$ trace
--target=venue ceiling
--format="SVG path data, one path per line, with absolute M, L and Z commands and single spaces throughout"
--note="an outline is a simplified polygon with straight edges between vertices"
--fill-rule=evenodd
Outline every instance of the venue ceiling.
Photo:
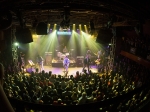
M 69 13 L 68 17 L 70 26 L 73 24 L 76 24 L 89 25 L 90 21 L 91 20 L 92 20 L 96 29 L 107 26 L 111 21 L 112 25 L 117 27 L 120 26 L 131 26 L 135 25 L 139 22 L 142 22 L 150 19 L 150 1 L 146 0 L 144 1 L 138 0 L 134 1 L 130 1 L 124 0 L 126 1 L 116 0 L 1 0 L 0 3 L 0 7 L 1 11 L 5 11 L 8 10 L 11 12 L 12 16 L 12 21 L 13 25 L 20 25 L 21 21 L 25 22 L 26 26 L 33 27 L 33 25 L 39 22 L 43 22 L 48 23 L 52 25 L 55 24 L 60 25 L 61 22 L 64 18 L 65 13 L 64 11 L 66 7 Z

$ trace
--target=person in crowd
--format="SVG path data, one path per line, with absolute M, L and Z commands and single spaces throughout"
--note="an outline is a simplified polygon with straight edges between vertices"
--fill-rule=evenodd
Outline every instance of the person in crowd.
M 106 73 L 100 74 L 95 73 L 97 74 L 91 72 L 89 76 L 85 75 L 85 73 L 78 73 L 77 71 L 77 77 L 73 77 L 73 74 L 69 77 L 57 77 L 50 72 L 49 74 L 44 72 L 39 74 L 34 72 L 30 76 L 24 75 L 14 74 L 16 75 L 12 75 L 6 74 L 8 75 L 4 77 L 4 85 L 3 87 L 7 97 L 11 97 L 18 100 L 21 100 L 29 102 L 41 104 L 56 105 L 78 105 L 88 103 L 94 103 L 95 101 L 99 101 L 109 99 L 113 97 L 117 97 L 119 95 L 123 95 L 128 92 L 140 87 L 148 82 L 149 82 L 149 69 L 145 68 L 138 64 L 131 62 L 127 59 L 126 58 L 121 60 L 120 59 L 122 58 L 117 58 L 120 60 L 118 64 L 115 64 L 115 69 L 112 69 L 112 72 L 108 74 L 109 70 L 106 70 Z M 142 92 L 142 97 L 140 97 L 140 94 L 136 94 L 136 98 L 138 98 L 138 102 L 140 101 L 144 101 L 143 98 L 148 98 L 150 94 L 149 95 L 150 92 L 144 90 L 142 90 L 146 92 Z M 132 105 L 126 105 L 122 104 L 122 106 L 127 107 L 133 107 L 131 106 L 137 104 L 136 100 L 134 101 Z M 2 101 L 4 97 L 0 98 L 0 103 L 2 104 L 1 100 Z M 128 71 L 128 65 L 130 69 Z M 16 107 L 14 105 L 14 108 L 18 108 Z M 1 72 L 0 75 L 2 74 Z
M 0 112 L 15 112 L 8 99 L 3 89 L 3 84 L 4 72 L 4 68 L 2 64 L 0 62 Z
M 18 56 L 18 61 L 19 71 L 22 72 L 24 71 L 25 65 L 25 53 L 24 55 L 21 51 L 20 54 Z
M 77 106 L 78 105 L 85 104 L 87 101 L 87 96 L 86 92 L 83 92 L 82 95 L 78 100 Z

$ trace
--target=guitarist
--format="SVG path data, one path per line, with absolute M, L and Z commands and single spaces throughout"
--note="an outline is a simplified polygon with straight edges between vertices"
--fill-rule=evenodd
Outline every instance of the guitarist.
M 100 70 L 102 65 L 101 63 L 101 59 L 99 58 L 95 61 L 97 68 L 98 72 L 102 71 Z
M 101 60 L 99 57 L 95 62 L 97 66 L 101 64 L 100 62 Z
M 44 60 L 39 54 L 37 57 L 37 63 L 39 67 L 40 71 L 41 73 L 43 69 L 44 70 L 43 64 Z
M 83 63 L 84 61 L 83 66 L 83 72 L 85 69 L 86 66 L 87 68 L 89 73 L 90 64 L 91 62 L 89 54 L 86 54 L 86 58 L 85 56 Z
M 97 53 L 97 58 L 101 58 L 102 54 L 102 50 L 99 50 Z
M 70 61 L 68 57 L 69 56 L 66 56 L 63 61 L 64 71 L 64 73 L 65 71 L 67 76 L 68 70 L 68 66 L 69 68 Z

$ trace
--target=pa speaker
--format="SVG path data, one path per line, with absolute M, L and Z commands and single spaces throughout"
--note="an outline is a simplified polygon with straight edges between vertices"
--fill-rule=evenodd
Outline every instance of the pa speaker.
M 96 41 L 97 42 L 101 44 L 109 44 L 111 41 L 112 36 L 113 38 L 113 34 L 111 29 L 100 29 L 98 33 L 98 35 Z
M 20 28 L 16 30 L 16 40 L 20 43 L 26 43 L 24 44 L 28 43 L 33 42 L 32 34 L 31 33 L 29 29 L 27 28 Z
M 11 12 L 7 10 L 8 11 L 0 11 L 0 30 L 5 30 L 11 27 L 12 23 L 12 17 Z
M 94 24 L 93 20 L 90 20 L 90 28 L 91 30 L 95 30 Z
M 43 23 L 45 22 L 42 22 L 38 23 L 38 24 L 36 28 L 36 34 L 39 35 L 47 35 L 47 24 Z
M 83 64 L 84 56 L 77 56 L 76 61 L 76 66 L 79 67 L 83 67 Z

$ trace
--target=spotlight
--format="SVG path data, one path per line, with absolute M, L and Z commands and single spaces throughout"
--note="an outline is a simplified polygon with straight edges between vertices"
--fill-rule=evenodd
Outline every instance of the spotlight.
M 14 45 L 17 46 L 20 44 L 16 42 L 15 41 Z

